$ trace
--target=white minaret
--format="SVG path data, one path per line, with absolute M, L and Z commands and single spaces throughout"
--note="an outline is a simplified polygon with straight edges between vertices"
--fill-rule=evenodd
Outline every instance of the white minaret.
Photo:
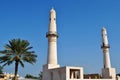
M 50 20 L 49 18 L 50 21 L 48 31 L 46 35 L 46 36 L 48 39 L 48 49 L 47 62 L 48 63 L 43 66 L 43 76 L 42 80 L 52 80 L 52 75 L 51 77 L 52 74 L 50 70 L 56 68 L 61 67 L 58 65 L 57 56 L 57 40 L 58 36 L 56 28 L 56 13 L 54 9 L 52 8 L 50 11 Z
M 109 49 L 110 47 L 108 43 L 107 33 L 105 28 L 103 26 L 102 31 L 102 47 L 104 60 L 104 68 L 111 68 L 110 58 L 109 53 Z
M 103 51 L 104 67 L 102 70 L 102 77 L 107 79 L 111 78 L 115 78 L 116 77 L 116 73 L 114 68 L 111 68 L 111 64 L 110 59 L 109 50 L 110 46 L 109 45 L 107 36 L 107 32 L 105 28 L 104 26 L 102 29 L 102 46 L 101 47 Z
M 50 22 L 48 32 L 46 35 L 46 36 L 48 39 L 48 51 L 47 64 L 58 64 L 57 61 L 57 40 L 58 36 L 56 28 L 56 13 L 54 9 L 52 8 L 50 12 Z

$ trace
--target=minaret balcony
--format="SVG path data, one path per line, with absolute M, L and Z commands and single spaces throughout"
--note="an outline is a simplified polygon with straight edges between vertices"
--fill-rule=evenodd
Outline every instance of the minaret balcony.
M 51 36 L 58 37 L 58 36 L 57 32 L 53 31 L 50 31 L 46 33 L 46 37 Z
M 110 48 L 110 45 L 109 44 L 105 45 L 104 42 L 101 47 L 102 48 Z

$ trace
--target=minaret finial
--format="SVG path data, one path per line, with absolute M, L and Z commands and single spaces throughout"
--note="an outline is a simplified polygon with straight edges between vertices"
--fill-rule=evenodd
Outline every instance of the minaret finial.
M 106 26 L 103 26 L 102 30 L 106 30 Z

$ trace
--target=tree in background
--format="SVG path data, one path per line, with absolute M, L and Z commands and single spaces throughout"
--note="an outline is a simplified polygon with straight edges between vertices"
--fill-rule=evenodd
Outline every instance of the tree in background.
M 36 52 L 32 51 L 29 51 L 34 47 L 31 47 L 29 42 L 26 40 L 17 39 L 13 39 L 9 41 L 9 44 L 7 44 L 3 47 L 5 47 L 5 50 L 0 51 L 1 54 L 2 52 L 2 56 L 0 56 L 0 63 L 3 63 L 3 66 L 13 64 L 11 63 L 15 62 L 15 76 L 13 80 L 17 80 L 18 68 L 19 63 L 22 67 L 24 67 L 24 63 L 22 62 L 27 62 L 31 64 L 33 64 L 37 61 L 36 60 L 37 55 L 33 54 Z
M 30 74 L 26 74 L 25 78 L 30 79 L 37 79 L 39 78 Z
M 40 72 L 39 76 L 39 80 L 42 80 L 42 76 L 43 72 Z

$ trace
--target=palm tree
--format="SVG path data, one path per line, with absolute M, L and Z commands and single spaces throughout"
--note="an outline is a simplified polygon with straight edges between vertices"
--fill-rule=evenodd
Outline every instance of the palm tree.
M 37 55 L 33 54 L 36 52 L 32 51 L 29 51 L 34 47 L 31 47 L 29 42 L 26 40 L 17 39 L 13 39 L 9 41 L 9 44 L 7 44 L 3 47 L 5 47 L 5 50 L 1 51 L 0 52 L 1 54 L 2 52 L 2 56 L 0 56 L 0 63 L 3 63 L 3 66 L 13 64 L 11 63 L 15 62 L 15 75 L 14 80 L 17 80 L 18 68 L 19 63 L 22 67 L 24 67 L 24 63 L 22 62 L 27 62 L 31 64 L 34 64 L 36 61 Z

